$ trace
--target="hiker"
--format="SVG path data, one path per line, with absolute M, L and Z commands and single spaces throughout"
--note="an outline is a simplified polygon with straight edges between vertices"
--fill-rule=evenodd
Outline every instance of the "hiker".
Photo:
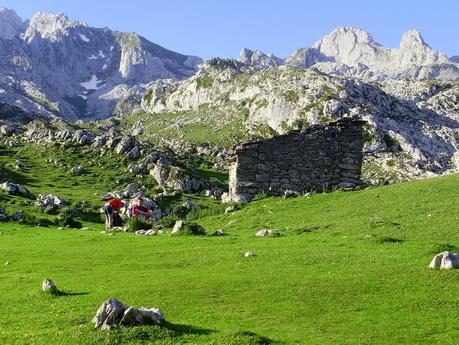
M 122 225 L 122 221 L 120 215 L 119 215 L 122 208 L 125 207 L 124 203 L 122 200 L 115 198 L 108 200 L 103 207 L 103 211 L 105 215 L 105 220 L 106 230 L 110 230 L 113 226 L 120 226 Z
M 151 210 L 144 206 L 143 205 L 143 200 L 142 198 L 138 198 L 135 202 L 131 209 L 131 214 L 132 218 L 141 218 L 146 219 L 153 220 L 153 214 Z

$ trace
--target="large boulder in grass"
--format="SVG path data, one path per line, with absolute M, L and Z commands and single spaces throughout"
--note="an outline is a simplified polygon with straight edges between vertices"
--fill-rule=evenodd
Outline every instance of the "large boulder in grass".
M 17 195 L 27 197 L 33 197 L 33 194 L 20 184 L 16 184 L 8 181 L 1 184 L 0 183 L 0 188 L 6 191 L 8 194 L 13 195 Z
M 429 268 L 436 269 L 434 268 L 445 269 L 459 268 L 459 254 L 457 253 L 453 253 L 446 251 L 435 255 L 435 257 L 434 257 L 429 265 Z
M 65 200 L 62 198 L 58 196 L 50 194 L 42 194 L 38 195 L 37 200 L 35 203 L 36 206 L 40 208 L 45 210 L 56 209 L 60 209 L 64 207 L 65 205 Z
M 59 290 L 52 280 L 48 279 L 44 279 L 42 283 L 42 290 L 44 293 L 48 293 L 53 295 L 57 295 L 61 293 L 60 292 Z
M 123 303 L 114 298 L 110 298 L 101 305 L 92 321 L 95 325 L 95 328 L 109 329 L 113 326 L 129 326 L 152 325 L 160 324 L 164 319 L 163 315 L 160 309 L 154 308 L 134 308 Z
M 190 223 L 183 220 L 178 220 L 174 225 L 173 229 L 171 232 L 172 235 L 205 235 L 205 229 L 201 226 L 195 223 Z

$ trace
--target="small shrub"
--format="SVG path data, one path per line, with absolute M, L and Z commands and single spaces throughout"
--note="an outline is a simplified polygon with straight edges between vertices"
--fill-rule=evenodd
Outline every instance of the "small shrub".
M 214 81 L 214 79 L 210 76 L 201 76 L 196 79 L 196 83 L 198 88 L 208 88 L 212 86 Z
M 394 167 L 396 164 L 395 160 L 391 159 L 392 160 L 389 160 L 386 162 L 387 166 L 392 167 Z
M 297 103 L 299 100 L 299 96 L 297 92 L 298 91 L 292 90 L 288 90 L 283 93 L 284 98 L 289 102 L 293 103 Z
M 185 222 L 185 224 L 184 224 L 181 232 L 176 235 L 203 235 L 205 234 L 205 230 L 199 225 L 197 223 L 189 222 Z
M 127 220 L 126 225 L 128 229 L 128 232 L 134 232 L 138 230 L 146 230 L 151 229 L 151 224 L 150 224 L 144 220 L 139 218 L 131 218 Z
M 383 139 L 387 147 L 388 151 L 394 152 L 398 152 L 402 150 L 401 147 L 400 143 L 394 138 L 392 137 L 388 134 L 384 134 Z
M 82 223 L 74 219 L 71 215 L 65 214 L 59 214 L 57 218 L 58 225 L 61 227 L 63 227 L 78 228 L 76 229 L 82 228 Z
M 437 254 L 446 251 L 452 252 L 459 253 L 459 247 L 456 246 L 452 244 L 446 243 L 439 243 L 434 245 L 433 245 L 430 251 L 429 250 L 429 254 Z
M 179 220 L 178 216 L 174 214 L 170 214 L 166 216 L 159 219 L 156 223 L 160 225 L 163 225 L 168 228 L 172 228 L 177 220 Z
M 37 226 L 46 227 L 51 226 L 56 224 L 52 221 L 48 219 L 44 218 L 39 218 L 33 215 L 28 214 L 24 214 L 24 216 L 20 222 L 22 224 L 24 224 L 32 226 Z
M 256 194 L 252 199 L 252 201 L 257 201 L 262 200 L 268 197 L 266 193 L 264 192 L 263 192 Z

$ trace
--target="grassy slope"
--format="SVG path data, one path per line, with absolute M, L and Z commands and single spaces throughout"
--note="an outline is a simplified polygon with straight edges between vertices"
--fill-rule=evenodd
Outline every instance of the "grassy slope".
M 166 235 L 144 239 L 130 234 L 105 235 L 97 231 L 58 230 L 51 228 L 29 228 L 11 223 L 1 225 L 3 233 L 0 238 L 0 343 L 95 343 L 111 336 L 93 330 L 89 322 L 100 304 L 108 297 L 115 296 L 126 303 L 138 306 L 159 306 L 170 323 L 168 334 L 157 336 L 162 340 L 153 343 L 208 343 L 222 335 L 242 330 L 249 330 L 286 344 L 414 344 L 455 343 L 459 337 L 458 317 L 459 298 L 456 293 L 459 282 L 459 271 L 442 272 L 429 270 L 427 266 L 433 254 L 450 245 L 459 246 L 457 189 L 459 174 L 441 178 L 412 182 L 356 192 L 343 192 L 284 200 L 266 199 L 254 202 L 236 213 L 203 218 L 198 221 L 210 232 L 221 227 L 229 234 L 223 237 L 170 237 Z M 64 291 L 84 294 L 50 298 L 40 292 L 41 279 L 52 278 Z M 112 336 L 113 343 L 133 343 L 156 333 L 137 333 L 127 330 Z M 277 238 L 256 239 L 253 234 L 264 226 L 280 230 L 284 236 Z M 258 256 L 245 258 L 242 253 L 251 250 Z M 12 264 L 3 267 L 5 260 Z

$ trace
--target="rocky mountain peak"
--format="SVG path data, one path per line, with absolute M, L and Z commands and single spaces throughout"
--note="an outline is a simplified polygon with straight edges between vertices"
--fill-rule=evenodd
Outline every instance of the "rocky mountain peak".
M 314 44 L 312 48 L 318 51 L 322 55 L 335 58 L 335 60 L 348 65 L 356 65 L 362 62 L 363 58 L 374 60 L 375 56 L 375 47 L 381 47 L 373 39 L 371 35 L 367 32 L 357 28 L 347 26 L 337 28 Z
M 275 67 L 283 64 L 284 62 L 283 60 L 277 57 L 271 53 L 267 54 L 261 51 L 257 50 L 253 51 L 244 47 L 240 52 L 239 61 L 246 64 L 251 66 L 270 67 Z
M 26 41 L 30 42 L 34 38 L 37 33 L 44 39 L 48 39 L 52 41 L 56 41 L 62 38 L 62 36 L 68 36 L 69 32 L 69 29 L 74 28 L 80 26 L 87 27 L 87 24 L 79 21 L 71 20 L 65 15 L 61 13 L 58 14 L 38 12 L 31 19 L 25 34 Z
M 4 7 L 0 6 L 0 38 L 5 39 L 10 39 L 22 33 L 25 29 L 25 25 L 21 18 L 18 16 L 14 10 Z
M 312 47 L 319 49 L 325 47 L 325 45 L 332 43 L 339 46 L 340 45 L 347 44 L 351 43 L 355 45 L 360 44 L 374 44 L 376 43 L 370 33 L 367 32 L 361 29 L 349 26 L 345 26 L 341 27 L 338 27 L 318 41 Z
M 401 40 L 400 47 L 400 64 L 411 64 L 415 63 L 417 64 L 426 65 L 436 63 L 444 63 L 448 62 L 446 55 L 442 52 L 437 52 L 432 49 L 424 40 L 419 31 L 415 30 L 411 30 L 404 33 Z

